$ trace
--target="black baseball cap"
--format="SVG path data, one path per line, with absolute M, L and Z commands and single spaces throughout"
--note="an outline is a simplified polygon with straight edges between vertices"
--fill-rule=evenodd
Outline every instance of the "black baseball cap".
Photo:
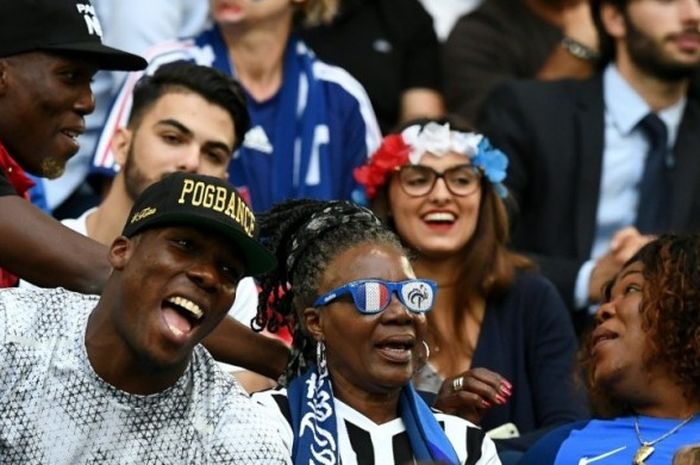
M 253 212 L 237 191 L 227 181 L 214 177 L 181 172 L 168 175 L 145 189 L 135 202 L 122 233 L 125 237 L 131 237 L 149 228 L 182 225 L 186 225 L 213 230 L 229 239 L 236 247 L 236 253 L 244 257 L 246 275 L 258 275 L 274 268 L 276 261 L 274 257 L 256 238 L 256 220 Z
M 35 51 L 42 51 L 68 54 L 85 60 L 100 69 L 132 71 L 144 69 L 147 63 L 142 57 L 103 45 L 101 40 L 102 34 L 101 26 L 90 0 L 0 0 L 0 57 Z

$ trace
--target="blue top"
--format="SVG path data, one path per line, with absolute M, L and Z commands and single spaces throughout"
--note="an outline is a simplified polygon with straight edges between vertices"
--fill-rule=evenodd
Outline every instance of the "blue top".
M 291 35 L 283 59 L 283 83 L 277 94 L 264 101 L 256 101 L 248 94 L 247 101 L 252 124 L 229 167 L 229 179 L 258 213 L 269 209 L 273 204 L 290 198 L 351 199 L 359 187 L 352 175 L 353 168 L 365 164 L 368 156 L 379 146 L 381 135 L 369 99 L 361 85 L 344 70 L 319 61 L 301 40 Z M 182 59 L 213 67 L 235 77 L 236 73 L 219 30 L 215 27 L 193 38 L 157 46 L 144 54 L 150 65 L 145 72 L 150 74 L 162 64 Z M 94 156 L 92 173 L 114 174 L 114 161 L 111 153 L 110 142 L 115 131 L 126 124 L 131 107 L 131 92 L 141 73 L 131 73 L 112 106 Z
M 589 464 L 604 465 L 627 465 L 631 464 L 636 452 L 641 445 L 634 428 L 634 417 L 623 417 L 615 419 L 583 421 L 560 427 L 545 436 L 528 451 L 518 465 L 585 465 Z M 645 461 L 645 465 L 670 465 L 675 452 L 683 446 L 700 442 L 700 418 L 696 417 L 673 434 L 653 445 L 654 451 Z M 664 435 L 680 424 L 680 420 L 639 416 L 639 424 L 641 436 L 644 441 L 651 442 Z

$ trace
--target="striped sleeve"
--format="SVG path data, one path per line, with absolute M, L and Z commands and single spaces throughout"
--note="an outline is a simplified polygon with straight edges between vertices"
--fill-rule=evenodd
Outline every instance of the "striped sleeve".
M 461 418 L 455 416 L 442 413 L 436 413 L 436 418 L 443 427 L 446 435 L 452 444 L 462 464 L 467 465 L 501 465 L 494 441 L 486 436 L 483 430 L 475 425 Z

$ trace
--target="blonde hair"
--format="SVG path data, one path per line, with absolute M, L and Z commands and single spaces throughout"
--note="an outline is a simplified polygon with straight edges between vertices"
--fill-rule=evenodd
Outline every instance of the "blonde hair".
M 303 26 L 311 27 L 330 23 L 337 14 L 339 6 L 339 0 L 301 0 L 298 4 L 299 15 L 301 18 Z

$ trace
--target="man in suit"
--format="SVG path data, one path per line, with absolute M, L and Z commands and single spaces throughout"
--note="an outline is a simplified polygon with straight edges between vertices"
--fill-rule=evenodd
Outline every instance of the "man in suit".
M 520 206 L 513 241 L 516 248 L 532 254 L 545 274 L 553 280 L 573 309 L 581 309 L 600 300 L 602 287 L 620 268 L 621 264 L 654 234 L 664 231 L 695 230 L 700 222 L 700 191 L 697 186 L 700 175 L 700 95 L 691 82 L 700 62 L 700 4 L 695 0 L 592 0 L 592 10 L 601 41 L 600 72 L 586 81 L 518 82 L 505 85 L 492 95 L 481 114 L 480 127 L 510 158 L 509 187 Z M 650 135 L 648 120 L 654 120 L 657 133 Z
M 473 123 L 490 93 L 500 85 L 518 79 L 554 80 L 568 78 L 584 79 L 593 74 L 598 45 L 597 33 L 593 22 L 588 0 L 487 0 L 472 12 L 458 19 L 443 48 L 444 82 L 444 94 L 448 110 Z

